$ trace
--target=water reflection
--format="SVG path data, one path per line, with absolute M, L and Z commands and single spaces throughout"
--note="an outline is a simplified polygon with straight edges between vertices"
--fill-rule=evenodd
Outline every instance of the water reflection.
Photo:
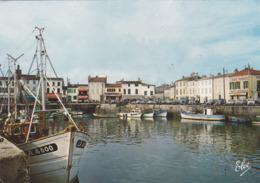
M 127 119 L 81 119 L 77 121 L 89 132 L 91 136 L 87 152 L 79 175 L 81 182 L 172 182 L 173 179 L 177 182 L 231 182 L 235 180 L 238 182 L 258 182 L 260 177 L 259 173 L 260 161 L 260 126 L 238 125 L 217 121 L 215 122 L 202 121 L 180 120 L 163 118 Z M 250 163 L 251 169 L 241 177 L 239 173 L 235 171 L 236 161 L 244 159 Z M 62 129 L 61 124 L 52 124 L 51 128 Z

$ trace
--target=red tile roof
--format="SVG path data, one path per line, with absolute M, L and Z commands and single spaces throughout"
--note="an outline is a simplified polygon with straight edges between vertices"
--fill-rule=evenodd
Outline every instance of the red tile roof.
M 111 83 L 113 84 L 109 83 L 111 84 L 106 84 L 106 87 L 122 87 L 122 84 L 118 83 Z
M 108 78 L 105 77 L 89 77 L 89 82 L 105 82 L 106 84 L 106 79 Z
M 230 75 L 232 76 L 229 77 L 239 76 L 248 75 L 248 73 L 251 75 L 260 75 L 260 71 L 258 70 L 254 70 L 250 68 L 248 71 L 248 68 L 246 68 L 236 73 Z

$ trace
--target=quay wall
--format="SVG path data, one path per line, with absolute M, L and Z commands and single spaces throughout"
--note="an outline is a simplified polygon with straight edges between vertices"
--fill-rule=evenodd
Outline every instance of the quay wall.
M 0 182 L 19 183 L 28 183 L 30 182 L 30 178 L 28 168 L 26 157 L 25 153 L 13 144 L 4 138 L 0 136 Z
M 221 114 L 229 116 L 229 115 L 236 116 L 244 116 L 253 117 L 259 115 L 260 115 L 260 106 L 212 106 L 215 114 Z M 128 112 L 132 109 L 136 108 L 147 109 L 153 109 L 155 105 L 151 104 L 130 104 L 122 106 L 118 106 L 115 104 L 100 104 L 102 105 L 97 105 L 95 112 L 97 113 L 104 114 L 116 114 L 120 112 Z M 156 105 L 155 108 L 160 108 L 163 110 L 168 110 L 168 117 L 180 117 L 180 110 L 193 112 L 198 113 L 202 113 L 205 106 L 201 105 L 166 105 L 161 104 L 163 105 Z

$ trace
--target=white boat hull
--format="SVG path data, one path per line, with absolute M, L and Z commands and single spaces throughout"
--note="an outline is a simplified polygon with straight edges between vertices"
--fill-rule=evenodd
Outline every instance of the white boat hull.
M 225 120 L 225 116 L 223 115 L 211 115 L 197 114 L 189 113 L 181 111 L 180 114 L 181 112 L 181 118 L 190 119 L 197 120 L 201 120 L 216 121 L 221 121 Z
M 151 113 L 145 113 L 144 112 L 143 117 L 148 118 L 153 118 L 154 114 L 153 112 Z
M 28 143 L 17 146 L 22 149 L 25 153 L 30 155 L 29 161 L 30 163 L 30 167 L 31 181 L 39 183 L 53 182 L 58 183 L 73 182 L 77 177 L 79 169 L 80 163 L 86 144 L 88 140 L 88 135 L 80 132 L 75 131 L 73 132 L 64 132 L 50 136 Z

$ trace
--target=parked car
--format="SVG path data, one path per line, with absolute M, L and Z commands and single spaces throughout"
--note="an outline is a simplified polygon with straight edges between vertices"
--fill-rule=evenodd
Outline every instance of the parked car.
M 224 105 L 225 104 L 225 100 L 221 99 L 218 99 L 215 103 L 215 105 Z
M 195 99 L 189 99 L 188 104 L 189 105 L 196 105 Z
M 210 105 L 214 105 L 217 100 L 215 99 L 211 99 L 205 104 Z
M 127 105 L 129 101 L 127 100 L 129 99 L 124 99 L 119 102 L 119 103 L 123 105 Z
M 251 98 L 249 100 L 248 98 L 247 104 L 248 106 L 252 105 L 253 107 L 255 104 L 255 99 Z
M 164 102 L 167 104 L 172 104 L 173 102 L 173 100 L 169 99 Z
M 244 99 L 238 99 L 235 104 L 236 105 L 247 105 L 247 101 Z
M 180 97 L 180 104 L 184 104 L 184 105 L 188 103 L 188 97 Z
M 260 98 L 259 98 L 255 100 L 255 105 L 260 105 Z
M 235 100 L 231 99 L 230 98 L 227 102 L 227 105 L 235 105 Z
M 177 99 L 173 100 L 172 104 L 176 105 L 180 103 L 179 100 L 175 100 Z

